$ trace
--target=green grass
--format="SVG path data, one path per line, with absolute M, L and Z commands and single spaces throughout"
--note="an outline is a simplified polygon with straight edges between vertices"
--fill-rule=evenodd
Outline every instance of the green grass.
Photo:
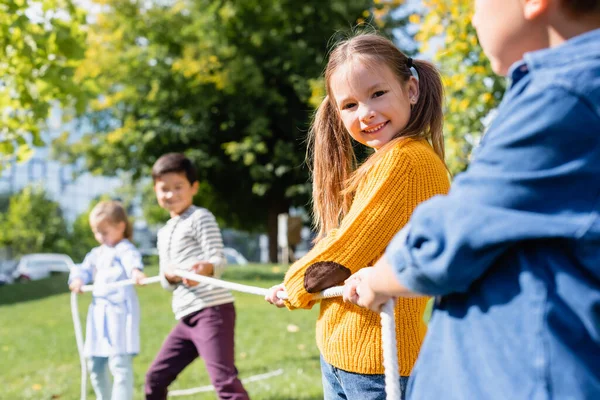
M 45 280 L 0 287 L 0 374 L 2 381 L 0 388 L 0 399 L 78 399 L 80 388 L 80 368 L 70 311 L 70 304 L 65 275 L 58 275 Z M 259 296 L 235 292 L 237 313 L 236 334 L 236 363 L 242 378 L 283 368 L 285 374 L 245 385 L 252 399 L 322 399 L 319 358 L 314 339 L 314 325 L 318 310 L 290 312 L 270 306 Z M 175 323 L 170 307 L 170 293 L 155 285 L 137 289 L 142 309 L 141 328 L 141 353 L 134 360 L 135 384 L 135 399 L 142 399 L 144 375 L 164 339 Z M 230 267 L 223 279 L 255 286 L 268 287 L 281 281 L 284 273 L 271 266 L 253 265 L 241 267 Z M 184 371 L 172 385 L 171 389 L 186 389 L 210 384 L 203 362 L 199 358 Z M 85 294 L 79 298 L 80 317 L 83 325 L 91 295 Z M 214 391 L 182 397 L 182 399 L 216 399 Z M 157 267 L 151 267 L 146 270 L 148 276 L 156 275 Z M 298 332 L 288 332 L 289 324 L 299 327 Z M 88 398 L 93 400 L 94 396 L 88 380 Z

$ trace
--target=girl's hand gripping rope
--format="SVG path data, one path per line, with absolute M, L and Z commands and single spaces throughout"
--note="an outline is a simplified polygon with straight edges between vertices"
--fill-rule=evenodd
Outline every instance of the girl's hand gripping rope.
M 276 307 L 281 308 L 285 306 L 284 301 L 284 300 L 278 297 L 278 293 L 280 292 L 284 292 L 285 290 L 283 283 L 281 283 L 270 288 L 268 291 L 267 295 L 265 295 L 265 300 L 271 304 L 275 305 Z
M 69 290 L 73 292 L 74 293 L 83 293 L 82 288 L 84 285 L 82 279 L 78 278 L 75 278 L 71 283 L 69 286 Z
M 135 268 L 132 272 L 132 278 L 134 281 L 136 285 L 142 285 L 144 284 L 144 280 L 147 278 L 145 274 L 139 269 Z

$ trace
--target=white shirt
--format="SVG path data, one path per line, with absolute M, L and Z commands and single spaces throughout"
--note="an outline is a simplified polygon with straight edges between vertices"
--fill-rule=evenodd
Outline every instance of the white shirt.
M 130 279 L 134 269 L 143 270 L 141 254 L 129 240 L 125 239 L 113 247 L 104 245 L 95 248 L 87 254 L 82 264 L 71 271 L 69 282 L 76 278 L 81 278 L 84 284 L 94 281 L 93 299 L 88 310 L 84 351 L 86 357 L 96 356 L 101 357 L 107 357 L 122 354 L 136 354 L 140 352 L 139 323 L 140 314 L 138 298 L 133 286 L 127 286 L 116 288 L 107 288 L 106 284 L 123 280 Z

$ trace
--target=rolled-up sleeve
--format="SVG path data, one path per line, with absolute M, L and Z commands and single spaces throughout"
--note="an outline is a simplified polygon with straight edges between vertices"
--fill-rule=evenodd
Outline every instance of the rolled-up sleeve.
M 493 265 L 500 255 L 518 242 L 552 238 L 573 238 L 583 235 L 593 217 L 592 212 L 597 205 L 600 192 L 600 151 L 596 128 L 600 123 L 598 115 L 579 97 L 562 88 L 558 87 L 551 90 L 527 90 L 515 101 L 500 112 L 468 170 L 457 178 L 449 194 L 431 199 L 417 208 L 407 227 L 396 235 L 386 250 L 385 258 L 392 266 L 400 283 L 412 291 L 429 295 L 442 295 L 454 292 L 464 292 Z

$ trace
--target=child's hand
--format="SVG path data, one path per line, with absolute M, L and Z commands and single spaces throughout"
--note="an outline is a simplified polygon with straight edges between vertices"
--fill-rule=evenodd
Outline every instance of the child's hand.
M 173 272 L 175 269 L 175 267 L 171 265 L 164 272 L 164 276 L 168 282 L 172 284 L 176 284 L 182 282 L 182 278 L 174 274 Z
M 363 268 L 352 275 L 347 279 L 346 279 L 344 283 L 344 287 L 342 296 L 344 301 L 352 303 L 358 305 L 358 299 L 359 297 L 356 291 L 356 289 L 361 281 L 362 276 L 368 268 Z
M 212 276 L 214 269 L 214 265 L 207 261 L 202 260 L 195 263 L 188 267 L 189 271 L 192 273 L 205 276 Z M 200 282 L 184 278 L 183 277 L 182 282 L 187 286 L 192 287 L 197 286 Z
M 381 294 L 374 290 L 371 284 L 371 280 L 375 270 L 371 267 L 367 268 L 363 268 L 346 280 L 344 288 L 343 297 L 344 301 L 350 302 L 364 308 L 367 308 L 373 311 L 380 312 L 382 307 L 388 300 L 392 299 L 392 296 Z
M 82 288 L 84 285 L 82 279 L 78 278 L 75 278 L 71 283 L 69 286 L 70 291 L 74 292 L 75 293 L 82 293 Z
M 137 269 L 133 269 L 132 274 L 132 278 L 137 285 L 143 285 L 143 280 L 146 279 L 146 275 L 140 270 L 136 268 Z
M 191 272 L 201 275 L 206 276 L 212 276 L 214 272 L 214 265 L 208 261 L 202 260 L 192 265 L 191 270 Z
M 268 293 L 265 297 L 265 300 L 271 304 L 275 305 L 276 307 L 281 308 L 285 306 L 284 301 L 284 300 L 278 298 L 277 295 L 278 292 L 285 291 L 285 287 L 284 287 L 283 283 L 281 283 L 270 288 Z

